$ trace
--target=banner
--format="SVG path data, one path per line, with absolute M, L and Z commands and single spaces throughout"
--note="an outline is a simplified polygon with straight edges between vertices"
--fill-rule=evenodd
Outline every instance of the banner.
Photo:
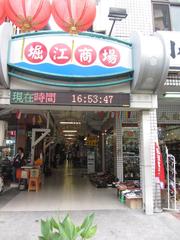
M 160 183 L 161 189 L 164 189 L 165 185 L 165 174 L 163 160 L 159 145 L 156 142 L 155 145 L 155 175 L 157 183 Z

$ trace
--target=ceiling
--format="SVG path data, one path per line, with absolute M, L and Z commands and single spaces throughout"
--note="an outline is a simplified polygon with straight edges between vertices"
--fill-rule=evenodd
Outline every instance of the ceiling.
M 56 135 L 61 138 L 65 139 L 69 138 L 70 143 L 75 140 L 80 136 L 85 137 L 89 135 L 98 135 L 102 131 L 104 123 L 109 119 L 108 114 L 103 112 L 95 112 L 73 111 L 64 111 L 61 110 L 57 111 L 49 111 L 50 115 L 50 125 L 51 129 L 55 129 Z M 33 124 L 32 119 L 33 115 L 40 115 L 43 120 L 41 123 L 42 128 L 46 128 L 47 111 L 31 110 L 22 110 L 22 116 L 20 120 L 18 120 L 18 124 L 22 125 L 26 121 L 27 124 Z M 13 110 L 0 117 L 0 119 L 7 121 L 11 127 L 16 126 L 17 122 L 16 115 L 17 110 Z M 111 127 L 112 119 L 108 125 Z M 36 117 L 36 122 L 38 122 L 39 117 Z M 35 128 L 37 127 L 35 124 Z

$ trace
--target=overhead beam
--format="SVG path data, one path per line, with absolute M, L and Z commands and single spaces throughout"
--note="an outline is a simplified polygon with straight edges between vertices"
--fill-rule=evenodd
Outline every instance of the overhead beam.
M 35 141 L 32 146 L 33 147 L 34 147 L 40 142 L 50 133 L 50 129 L 45 129 L 44 133 L 36 140 Z

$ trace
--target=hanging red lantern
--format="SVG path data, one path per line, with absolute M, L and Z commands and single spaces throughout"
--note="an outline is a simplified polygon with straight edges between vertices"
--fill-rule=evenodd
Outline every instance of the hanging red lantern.
M 0 0 L 0 24 L 3 23 L 3 22 L 5 18 L 5 0 Z
M 27 32 L 35 30 L 39 30 L 46 26 L 49 20 L 51 13 L 51 6 L 49 0 L 6 0 L 5 6 L 6 10 L 7 17 L 18 27 L 24 32 Z
M 96 15 L 96 1 L 94 0 L 60 0 L 62 1 L 57 0 L 53 0 L 52 5 L 52 14 L 56 22 L 65 32 L 74 33 L 82 32 L 87 30 L 87 29 L 91 27 Z

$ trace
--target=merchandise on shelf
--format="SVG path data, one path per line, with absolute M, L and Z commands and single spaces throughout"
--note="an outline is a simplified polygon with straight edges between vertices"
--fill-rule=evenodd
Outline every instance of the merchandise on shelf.
M 125 182 L 117 182 L 116 184 L 117 192 L 119 199 L 121 203 L 126 203 L 126 204 L 128 207 L 136 209 L 137 208 L 141 208 L 142 206 L 142 191 L 140 187 L 140 182 L 138 181 L 127 181 Z
M 89 177 L 90 180 L 92 184 L 96 186 L 98 188 L 100 188 L 113 187 L 113 183 L 116 179 L 115 180 L 115 176 L 110 173 L 105 173 L 101 172 L 101 173 L 90 174 Z
M 129 153 L 123 153 L 123 159 L 124 175 L 124 180 L 136 180 L 140 179 L 140 171 L 139 156 L 135 155 L 135 153 L 131 153 L 127 152 Z
M 123 130 L 123 166 L 124 176 L 124 180 L 139 180 L 140 178 L 140 173 L 139 154 L 139 143 L 138 145 L 139 129 L 136 127 L 125 127 Z
M 110 133 L 106 135 L 105 153 L 105 161 L 106 171 L 111 173 L 112 175 L 114 172 L 114 151 L 115 153 L 114 144 L 114 138 L 112 133 Z

